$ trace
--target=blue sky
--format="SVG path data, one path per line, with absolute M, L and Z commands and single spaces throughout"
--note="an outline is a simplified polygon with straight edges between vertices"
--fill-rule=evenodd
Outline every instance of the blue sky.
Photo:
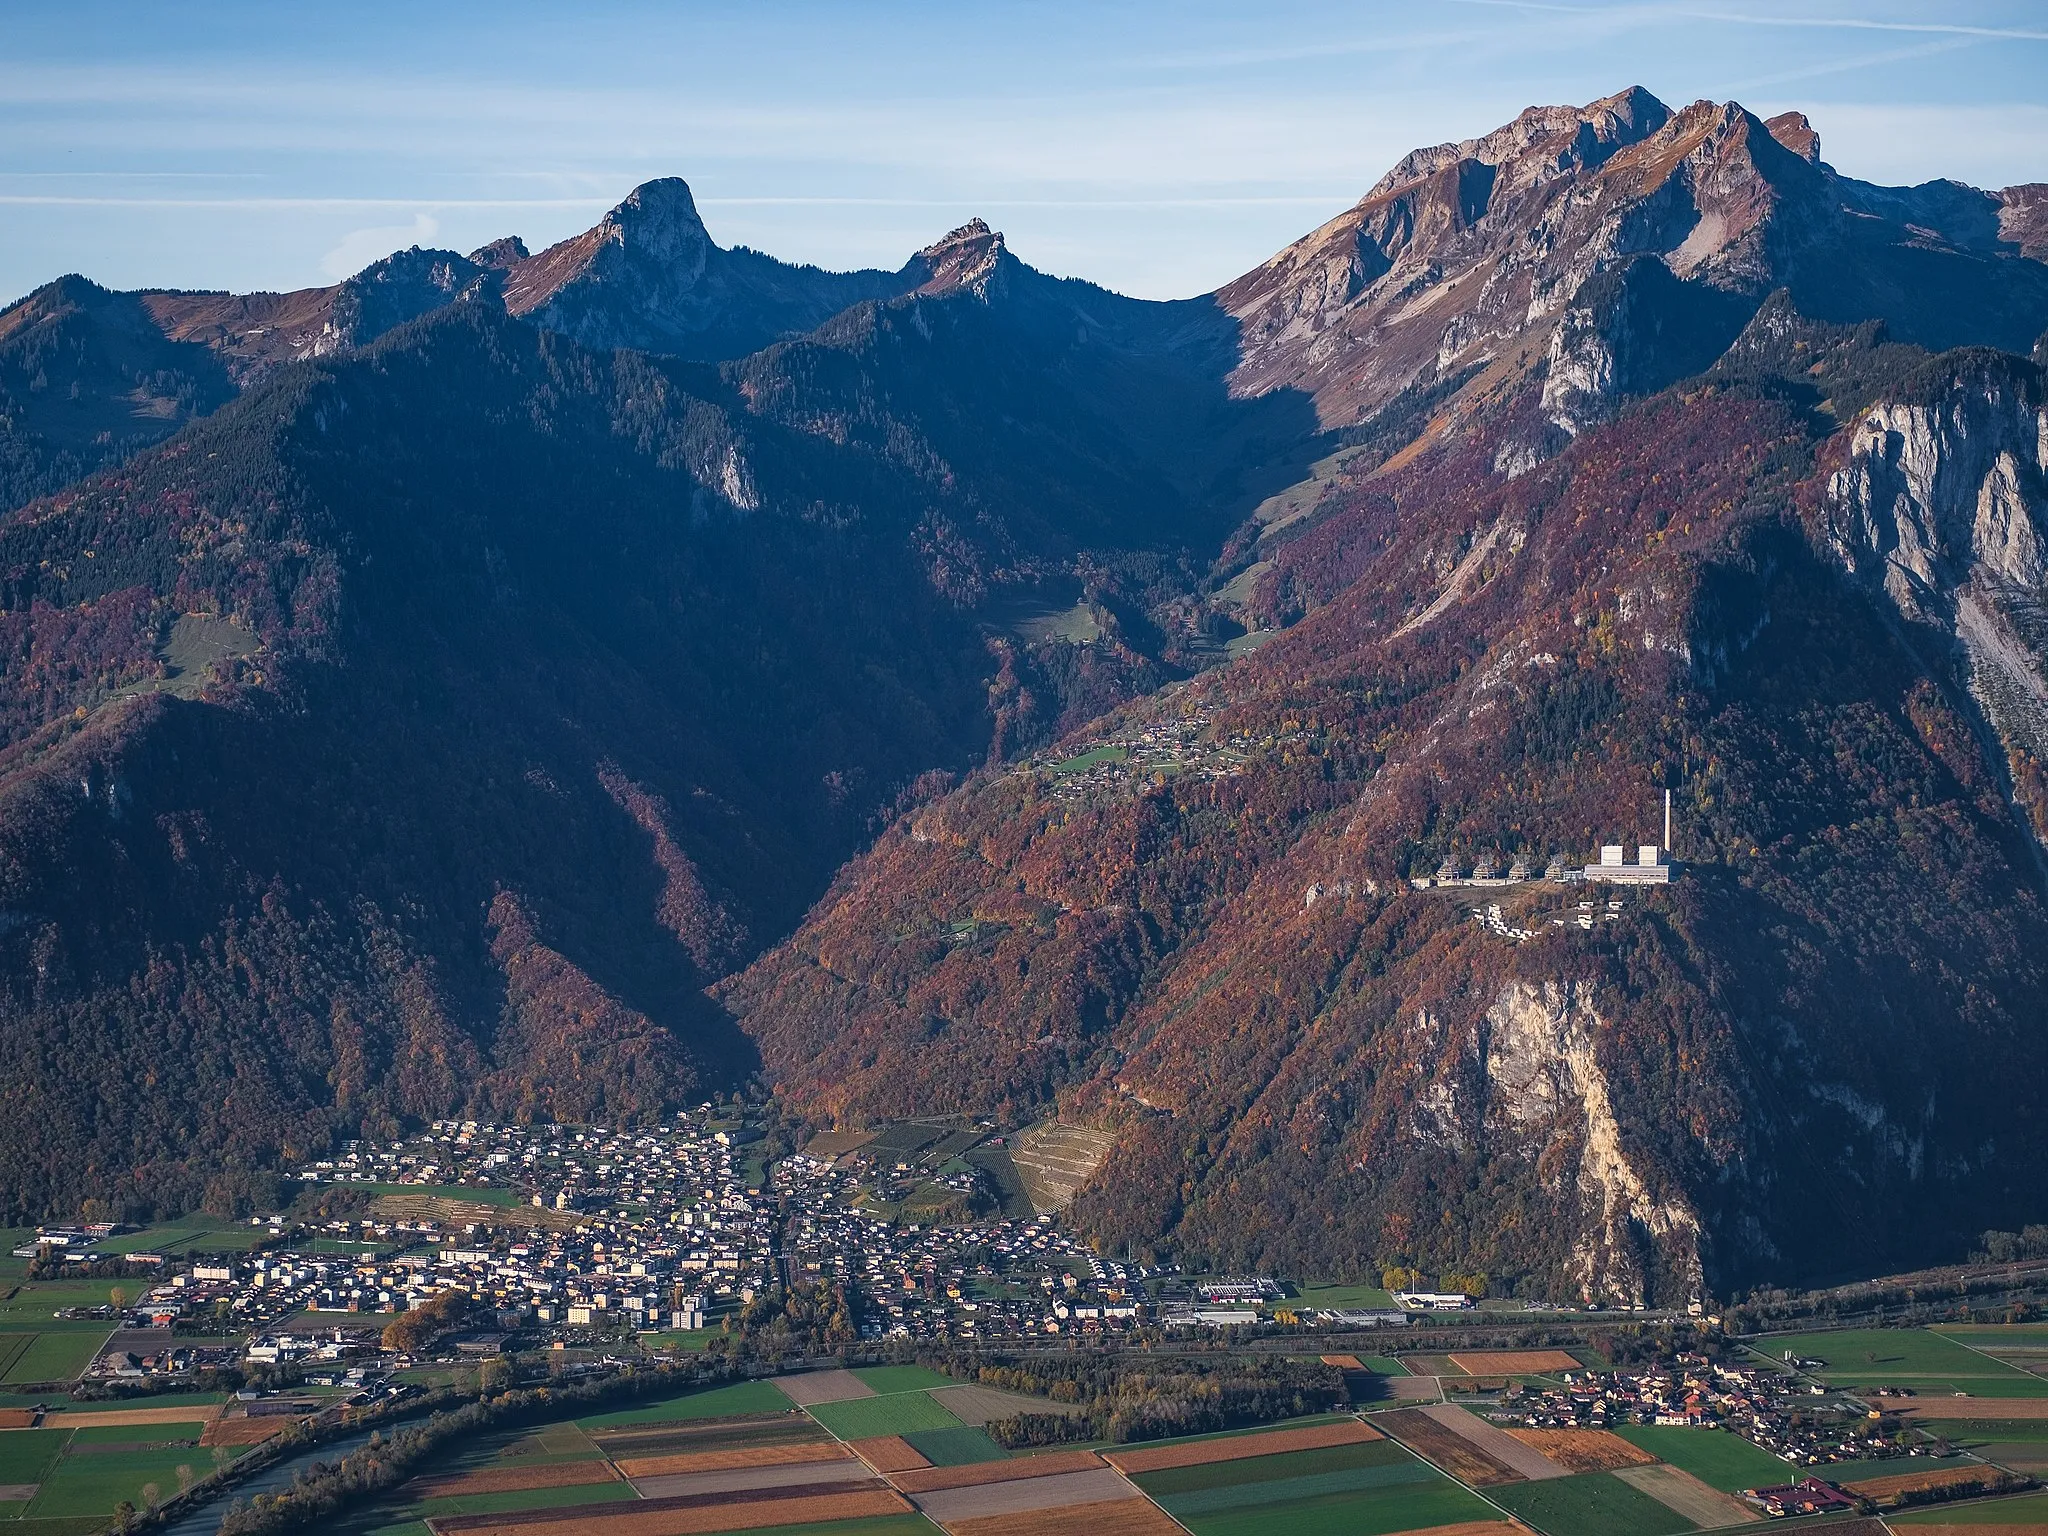
M 908 253 L 974 214 L 989 218 L 1035 266 L 1158 297 L 1206 292 L 1351 203 L 1409 147 L 1481 134 L 1533 102 L 1581 102 L 1639 83 L 1675 106 L 1702 96 L 1809 111 L 1837 168 L 1874 180 L 1905 183 L 1945 175 L 1991 187 L 2048 178 L 2048 1 L 1694 0 L 1679 4 L 1454 0 L 1412 5 L 1265 0 L 1258 4 L 1026 3 L 477 4 L 113 3 L 13 0 L 0 45 L 0 302 L 73 269 L 115 286 L 286 288 L 330 282 L 390 249 L 417 243 L 466 250 L 510 232 L 539 247 L 587 226 L 636 183 L 663 174 L 690 180 L 715 239 L 832 266 L 899 265 Z

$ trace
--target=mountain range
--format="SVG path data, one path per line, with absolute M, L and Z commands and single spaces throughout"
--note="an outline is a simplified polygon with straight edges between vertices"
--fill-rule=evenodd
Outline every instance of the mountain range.
M 587 232 L 553 247 L 399 252 L 335 287 L 282 295 L 117 293 L 65 276 L 0 314 L 0 1096 L 0 1184 L 13 1216 L 266 1205 L 284 1164 L 346 1136 L 452 1113 L 628 1122 L 756 1081 L 816 1125 L 931 1112 L 1086 1121 L 1116 1138 L 1072 1214 L 1107 1246 L 1229 1269 L 1484 1271 L 1504 1291 L 1638 1303 L 1944 1255 L 1984 1228 L 2043 1219 L 2048 980 L 2039 945 L 2048 833 L 2048 188 L 1879 187 L 1838 175 L 1808 120 L 1704 102 L 1674 112 L 1640 89 L 1409 155 L 1352 208 L 1210 296 L 1154 303 L 1034 271 L 977 220 L 885 272 L 831 273 L 714 243 L 682 181 L 649 182 Z M 1601 843 L 1657 842 L 1668 790 L 1678 877 L 1662 888 L 1436 886 L 1440 865 L 1584 863 Z

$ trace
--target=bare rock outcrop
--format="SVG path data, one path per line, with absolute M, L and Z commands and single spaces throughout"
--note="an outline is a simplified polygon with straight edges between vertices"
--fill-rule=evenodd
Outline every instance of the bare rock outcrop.
M 2024 761 L 2048 759 L 2048 412 L 2039 371 L 2011 356 L 1967 353 L 1938 362 L 1894 398 L 1872 405 L 1854 425 L 1847 462 L 1828 480 L 1824 532 L 1843 564 L 1883 590 L 1903 618 L 1953 639 L 1973 695 L 2017 773 Z M 2030 806 L 2037 835 L 2048 833 L 2042 807 Z

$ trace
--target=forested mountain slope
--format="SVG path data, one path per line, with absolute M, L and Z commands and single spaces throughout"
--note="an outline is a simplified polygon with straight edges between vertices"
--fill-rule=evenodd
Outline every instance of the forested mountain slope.
M 158 449 L 21 510 L 0 527 L 0 624 L 6 632 L 0 810 L 8 1128 L 0 1134 L 0 1183 L 18 1213 L 68 1209 L 89 1193 L 130 1206 L 245 1198 L 277 1159 L 346 1126 L 450 1111 L 627 1120 L 748 1077 L 754 1052 L 700 989 L 793 925 L 838 864 L 926 773 L 978 765 L 998 732 L 1029 735 L 1058 713 L 1062 676 L 1034 703 L 1032 647 L 991 626 L 982 609 L 1133 563 L 1189 585 L 1250 499 L 1213 468 L 1246 417 L 1270 422 L 1285 403 L 1229 401 L 1213 313 L 1197 344 L 1142 327 L 1078 343 L 1063 305 L 1129 305 L 1083 285 L 1056 285 L 1006 256 L 997 288 L 957 264 L 934 290 L 851 311 L 822 332 L 721 367 L 627 351 L 597 353 L 506 315 L 488 285 L 367 347 L 284 368 Z M 1103 417 L 1131 373 L 1177 392 L 1173 419 Z M 1096 691 L 1129 696 L 1111 653 Z M 965 232 L 992 272 L 1000 240 Z

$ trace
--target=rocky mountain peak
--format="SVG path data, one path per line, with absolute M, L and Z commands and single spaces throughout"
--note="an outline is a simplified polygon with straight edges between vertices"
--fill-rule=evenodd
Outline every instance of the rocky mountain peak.
M 985 293 L 987 284 L 1008 254 L 1002 235 L 977 216 L 922 250 L 910 265 L 917 272 L 924 274 L 915 291 L 934 295 L 969 289 Z
M 472 252 L 468 259 L 477 266 L 492 270 L 507 270 L 529 258 L 530 252 L 520 237 L 513 235 L 499 238 Z
M 1820 136 L 1803 112 L 1788 111 L 1766 121 L 1765 127 L 1780 144 L 1809 163 L 1818 165 L 1821 161 L 1820 152 Z

